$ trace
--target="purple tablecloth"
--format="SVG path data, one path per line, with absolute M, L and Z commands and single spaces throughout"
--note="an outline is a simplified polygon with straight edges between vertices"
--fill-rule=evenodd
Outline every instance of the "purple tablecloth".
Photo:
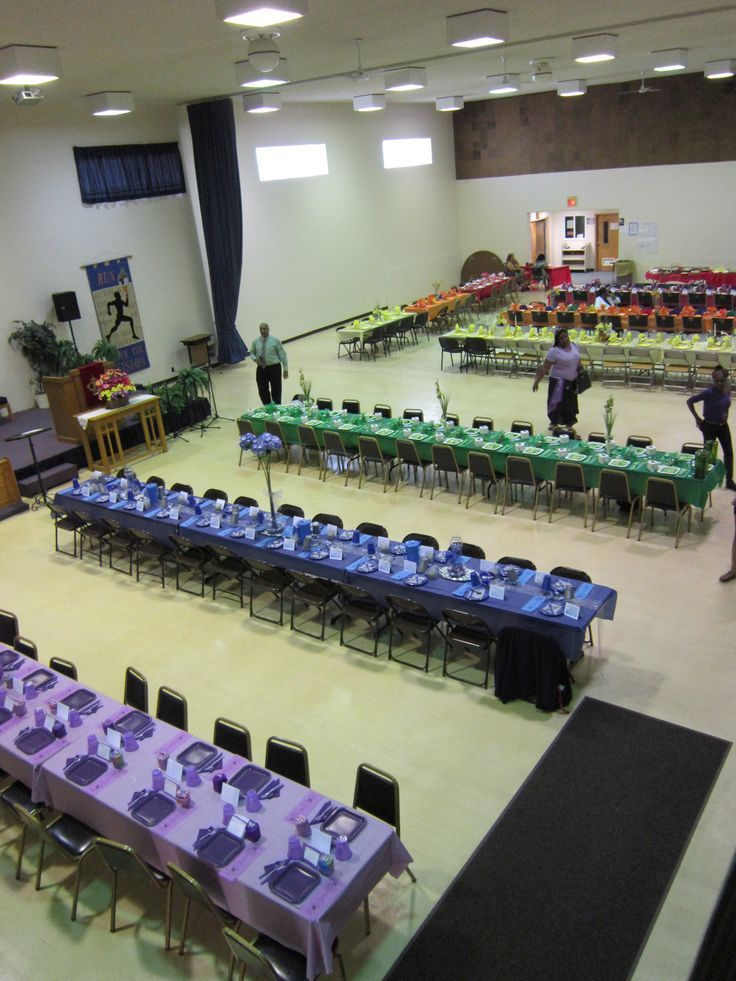
M 352 843 L 353 856 L 347 861 L 335 861 L 334 874 L 323 880 L 299 907 L 291 905 L 258 881 L 265 865 L 286 858 L 288 838 L 294 831 L 293 820 L 298 813 L 312 818 L 326 798 L 283 777 L 281 796 L 263 802 L 259 813 L 248 815 L 242 802 L 237 813 L 258 820 L 262 838 L 255 844 L 249 842 L 231 864 L 219 870 L 198 855 L 194 845 L 200 831 L 222 827 L 222 801 L 214 791 L 210 772 L 201 774 L 201 785 L 190 788 L 192 806 L 187 809 L 177 806 L 169 816 L 153 827 L 143 826 L 128 811 L 136 793 L 150 790 L 152 769 L 157 766 L 157 753 L 163 751 L 173 758 L 201 739 L 155 719 L 152 732 L 132 751 L 124 751 L 125 767 L 116 770 L 109 762 L 106 772 L 87 786 L 80 786 L 68 779 L 65 771 L 71 762 L 88 754 L 87 736 L 91 731 L 104 741 L 103 719 L 115 722 L 132 710 L 104 696 L 98 696 L 100 708 L 80 726 L 33 757 L 26 757 L 13 746 L 20 729 L 33 724 L 33 707 L 48 704 L 48 692 L 29 702 L 29 716 L 0 725 L 0 765 L 17 778 L 33 786 L 34 797 L 88 824 L 104 836 L 130 844 L 149 863 L 162 870 L 169 861 L 193 875 L 203 884 L 215 901 L 252 927 L 306 955 L 309 978 L 331 971 L 333 941 L 353 913 L 387 871 L 398 877 L 412 859 L 392 827 L 367 815 L 365 825 Z M 218 768 L 230 778 L 248 761 L 224 751 Z M 52 697 L 60 699 L 82 686 L 58 675 Z M 18 676 L 26 676 L 39 666 L 21 655 Z

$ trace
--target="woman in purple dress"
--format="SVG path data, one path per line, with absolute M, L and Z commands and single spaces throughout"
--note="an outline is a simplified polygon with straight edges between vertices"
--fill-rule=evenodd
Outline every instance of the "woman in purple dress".
M 553 346 L 547 353 L 544 361 L 536 373 L 532 391 L 536 392 L 542 379 L 549 373 L 549 383 L 547 401 L 547 411 L 551 429 L 558 425 L 573 427 L 577 420 L 578 411 L 577 390 L 577 380 L 580 357 L 577 347 L 571 342 L 567 330 L 561 329 L 556 332 Z

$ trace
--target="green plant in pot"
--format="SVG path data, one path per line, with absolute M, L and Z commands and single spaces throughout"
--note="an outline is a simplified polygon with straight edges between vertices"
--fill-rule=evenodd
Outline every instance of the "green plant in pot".
M 71 369 L 94 360 L 92 355 L 79 353 L 69 340 L 59 340 L 56 336 L 53 325 L 47 322 L 39 323 L 32 320 L 27 322 L 21 321 L 13 321 L 17 325 L 8 338 L 9 343 L 23 354 L 31 367 L 34 395 L 44 393 L 43 378 L 47 376 L 59 377 L 67 374 Z

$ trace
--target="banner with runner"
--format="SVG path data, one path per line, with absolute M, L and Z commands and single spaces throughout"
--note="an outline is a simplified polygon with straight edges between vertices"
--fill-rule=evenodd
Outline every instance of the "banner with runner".
M 85 266 L 100 329 L 102 336 L 116 346 L 120 353 L 117 366 L 129 374 L 148 368 L 150 364 L 146 349 L 144 335 L 127 257 Z

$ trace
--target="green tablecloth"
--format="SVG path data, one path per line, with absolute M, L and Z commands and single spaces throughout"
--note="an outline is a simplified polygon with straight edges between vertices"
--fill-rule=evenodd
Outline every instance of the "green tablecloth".
M 510 454 L 528 456 L 535 474 L 538 478 L 550 480 L 554 478 L 555 464 L 563 460 L 581 463 L 588 486 L 598 487 L 601 469 L 612 466 L 611 461 L 601 462 L 599 450 L 604 449 L 602 444 L 571 440 L 563 444 L 557 437 L 539 435 L 524 440 L 517 434 L 498 432 L 481 433 L 470 428 L 461 427 L 444 438 L 444 443 L 453 447 L 459 466 L 467 466 L 467 454 L 470 450 L 488 453 L 496 471 L 504 473 L 506 457 Z M 279 421 L 287 444 L 299 444 L 297 426 L 306 424 L 313 428 L 319 443 L 323 443 L 321 433 L 327 429 L 339 432 L 347 449 L 357 449 L 359 435 L 375 436 L 384 453 L 395 455 L 397 438 L 404 438 L 404 420 L 394 419 L 374 420 L 372 416 L 335 414 L 328 411 L 309 410 L 307 422 L 303 423 L 304 410 L 297 406 L 271 406 L 244 413 L 242 417 L 251 421 L 257 434 L 265 430 L 265 419 Z M 656 452 L 651 456 L 633 447 L 612 447 L 611 460 L 628 461 L 620 469 L 627 474 L 632 494 L 644 494 L 647 479 L 651 476 L 665 477 L 674 481 L 680 501 L 702 508 L 707 502 L 709 492 L 724 482 L 725 472 L 722 461 L 716 461 L 703 480 L 692 477 L 692 455 L 687 454 Z M 412 426 L 410 438 L 416 445 L 419 457 L 426 462 L 432 462 L 432 444 L 439 442 L 436 437 L 438 430 L 434 423 L 419 423 Z M 520 449 L 520 443 L 527 445 L 525 452 Z M 652 470 L 648 464 L 653 461 L 657 466 Z M 561 448 L 568 452 L 561 456 Z M 614 462 L 613 469 L 619 468 Z

